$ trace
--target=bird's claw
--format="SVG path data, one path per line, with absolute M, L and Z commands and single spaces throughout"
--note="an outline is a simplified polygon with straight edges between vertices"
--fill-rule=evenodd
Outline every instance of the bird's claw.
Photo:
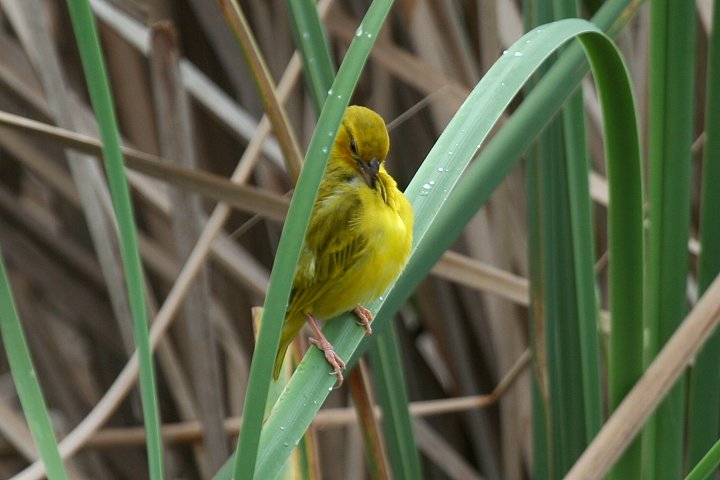
M 340 388 L 344 380 L 341 370 L 345 369 L 346 365 L 342 358 L 336 353 L 333 346 L 325 338 L 318 340 L 312 337 L 309 338 L 310 343 L 314 345 L 322 351 L 328 363 L 333 367 L 333 371 L 329 372 L 330 375 L 336 376 L 338 384 L 335 388 Z
M 370 324 L 372 322 L 373 318 L 371 311 L 361 305 L 357 305 L 354 310 L 354 313 L 359 317 L 360 321 L 356 322 L 359 325 L 364 327 L 366 331 L 366 336 L 372 334 L 372 328 Z

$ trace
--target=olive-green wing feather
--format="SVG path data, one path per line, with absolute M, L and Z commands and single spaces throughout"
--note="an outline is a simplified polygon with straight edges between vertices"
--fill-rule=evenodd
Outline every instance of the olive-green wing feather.
M 297 313 L 303 314 L 305 309 L 309 308 L 317 298 L 321 297 L 326 289 L 341 277 L 366 254 L 368 243 L 367 237 L 361 233 L 357 227 L 361 213 L 361 205 L 358 194 L 346 190 L 342 194 L 328 197 L 318 202 L 308 229 L 295 276 L 287 316 Z
M 339 195 L 321 196 L 315 206 L 296 271 L 279 347 L 275 361 L 274 378 L 278 378 L 287 349 L 292 340 L 301 329 L 305 321 L 305 314 L 317 299 L 323 296 L 327 288 L 340 278 L 346 271 L 364 256 L 368 245 L 367 238 L 358 232 L 356 226 L 362 210 L 358 195 L 346 190 Z

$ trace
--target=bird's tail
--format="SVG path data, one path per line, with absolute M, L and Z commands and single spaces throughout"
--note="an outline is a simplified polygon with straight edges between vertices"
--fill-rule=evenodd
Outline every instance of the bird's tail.
M 276 356 L 273 374 L 273 378 L 277 380 L 281 371 L 288 348 L 290 344 L 301 329 L 304 323 L 302 317 L 298 318 L 290 317 L 285 319 L 284 323 L 279 347 Z

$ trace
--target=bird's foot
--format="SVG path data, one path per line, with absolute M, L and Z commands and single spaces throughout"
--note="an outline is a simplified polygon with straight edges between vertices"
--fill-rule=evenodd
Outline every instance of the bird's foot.
M 307 312 L 306 317 L 308 323 L 315 335 L 315 337 L 310 337 L 309 339 L 310 343 L 314 345 L 323 352 L 328 363 L 333 367 L 333 371 L 329 373 L 336 376 L 338 383 L 336 388 L 340 388 L 343 382 L 344 378 L 342 374 L 342 370 L 345 369 L 346 365 L 342 358 L 336 353 L 332 344 L 327 340 L 313 316 Z
M 371 311 L 361 305 L 357 305 L 354 310 L 354 312 L 358 317 L 361 321 L 355 322 L 359 325 L 364 327 L 366 331 L 366 336 L 372 334 L 372 328 L 370 324 L 372 322 L 373 318 Z
M 323 352 L 328 363 L 333 367 L 333 371 L 328 373 L 336 376 L 338 384 L 336 388 L 340 388 L 344 380 L 342 373 L 342 371 L 347 366 L 340 356 L 336 353 L 331 343 L 323 336 L 320 340 L 312 337 L 309 338 L 310 343 L 314 345 Z

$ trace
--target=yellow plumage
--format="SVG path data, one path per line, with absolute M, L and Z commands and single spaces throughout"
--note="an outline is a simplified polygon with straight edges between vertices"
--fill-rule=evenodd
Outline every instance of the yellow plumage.
M 315 318 L 326 320 L 355 308 L 369 334 L 369 312 L 360 306 L 379 297 L 398 276 L 406 264 L 412 244 L 413 213 L 412 208 L 392 177 L 385 170 L 384 163 L 389 147 L 389 140 L 384 120 L 372 110 L 358 106 L 351 106 L 346 111 L 339 129 L 316 200 L 293 281 L 290 301 L 284 322 L 280 346 L 276 357 L 274 377 L 278 377 L 287 348 L 307 320 L 315 332 L 316 338 L 310 340 L 324 351 L 341 384 L 344 364 L 316 327 Z

